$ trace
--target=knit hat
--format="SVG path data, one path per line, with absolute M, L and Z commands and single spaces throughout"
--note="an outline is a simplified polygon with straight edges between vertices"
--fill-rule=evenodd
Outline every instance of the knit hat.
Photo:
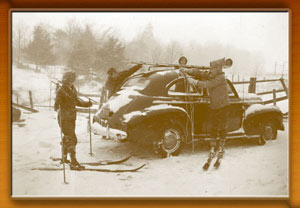
M 65 84 L 71 84 L 75 81 L 76 77 L 76 74 L 75 73 L 70 71 L 71 72 L 65 72 L 63 75 L 62 82 Z
M 107 72 L 107 74 L 111 75 L 112 73 L 116 72 L 116 69 L 114 68 L 109 68 Z

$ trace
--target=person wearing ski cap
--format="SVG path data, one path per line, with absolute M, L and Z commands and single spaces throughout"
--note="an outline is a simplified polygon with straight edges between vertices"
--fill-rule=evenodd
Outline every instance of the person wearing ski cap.
M 73 72 L 67 72 L 63 74 L 62 85 L 57 89 L 55 103 L 54 107 L 55 111 L 58 111 L 58 123 L 60 127 L 63 134 L 63 160 L 66 162 L 70 162 L 66 160 L 69 153 L 71 159 L 70 166 L 71 169 L 84 169 L 84 166 L 80 165 L 76 158 L 76 152 L 77 138 L 75 133 L 76 117 L 76 106 L 84 107 L 88 107 L 92 106 L 91 101 L 84 101 L 78 98 L 76 89 L 73 85 L 76 79 L 76 74 Z
M 210 62 L 210 69 L 209 73 L 199 72 L 198 70 L 197 74 L 198 78 L 188 78 L 190 83 L 191 83 L 198 88 L 207 88 L 210 96 L 210 103 L 212 122 L 212 126 L 210 134 L 211 136 L 211 140 L 210 144 L 211 148 L 210 153 L 210 157 L 214 157 L 217 152 L 218 158 L 222 158 L 224 153 L 224 149 L 226 140 L 227 131 L 227 127 L 229 112 L 229 99 L 226 79 L 225 74 L 222 70 L 224 67 L 232 65 L 232 60 L 223 58 L 215 61 Z
M 127 78 L 133 74 L 137 71 L 142 67 L 142 64 L 138 64 L 126 70 L 119 72 L 114 68 L 109 68 L 107 72 L 108 76 L 102 89 L 102 93 L 101 93 L 99 109 L 102 107 L 103 103 L 105 103 L 113 94 L 119 90 L 122 84 L 125 80 Z

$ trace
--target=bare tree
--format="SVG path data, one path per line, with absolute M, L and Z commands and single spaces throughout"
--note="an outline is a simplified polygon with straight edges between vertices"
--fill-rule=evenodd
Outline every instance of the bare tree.
M 157 63 L 159 63 L 161 61 L 163 49 L 162 48 L 160 45 L 158 45 L 153 49 L 152 50 L 151 54 L 152 56 L 152 62 Z
M 13 54 L 13 60 L 19 67 L 21 64 L 21 63 L 23 56 L 23 49 L 25 48 L 28 41 L 28 35 L 29 27 L 22 21 L 21 21 L 14 24 L 13 29 L 13 48 L 12 46 Z
M 182 54 L 182 49 L 179 43 L 175 41 L 171 41 L 173 42 L 170 42 L 166 49 L 166 59 L 168 63 L 174 63 L 174 61 L 178 59 Z

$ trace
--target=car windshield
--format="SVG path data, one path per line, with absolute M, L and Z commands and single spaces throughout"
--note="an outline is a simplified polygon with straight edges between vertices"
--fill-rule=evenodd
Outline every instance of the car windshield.
M 143 77 L 139 76 L 137 77 L 133 77 L 129 79 L 123 84 L 122 88 L 130 88 L 132 87 L 139 90 L 142 90 L 146 88 L 150 81 L 148 77 Z

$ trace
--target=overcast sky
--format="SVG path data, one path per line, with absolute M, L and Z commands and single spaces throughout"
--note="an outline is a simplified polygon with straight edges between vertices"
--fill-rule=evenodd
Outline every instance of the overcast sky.
M 69 12 L 65 13 L 61 12 L 15 12 L 13 15 L 13 24 L 20 21 L 31 27 L 39 23 L 46 23 L 56 28 L 62 28 L 69 20 L 74 19 L 83 24 L 88 23 L 92 25 L 94 30 L 101 30 L 104 28 L 112 27 L 117 34 L 123 39 L 129 41 L 145 28 L 146 25 L 152 24 L 155 37 L 164 42 L 175 40 L 187 45 L 193 42 L 204 44 L 207 42 L 216 42 L 235 47 L 263 54 L 266 68 L 274 68 L 275 62 L 282 65 L 284 62 L 287 67 L 288 60 L 289 34 L 289 14 L 286 12 L 175 12 L 103 12 Z

